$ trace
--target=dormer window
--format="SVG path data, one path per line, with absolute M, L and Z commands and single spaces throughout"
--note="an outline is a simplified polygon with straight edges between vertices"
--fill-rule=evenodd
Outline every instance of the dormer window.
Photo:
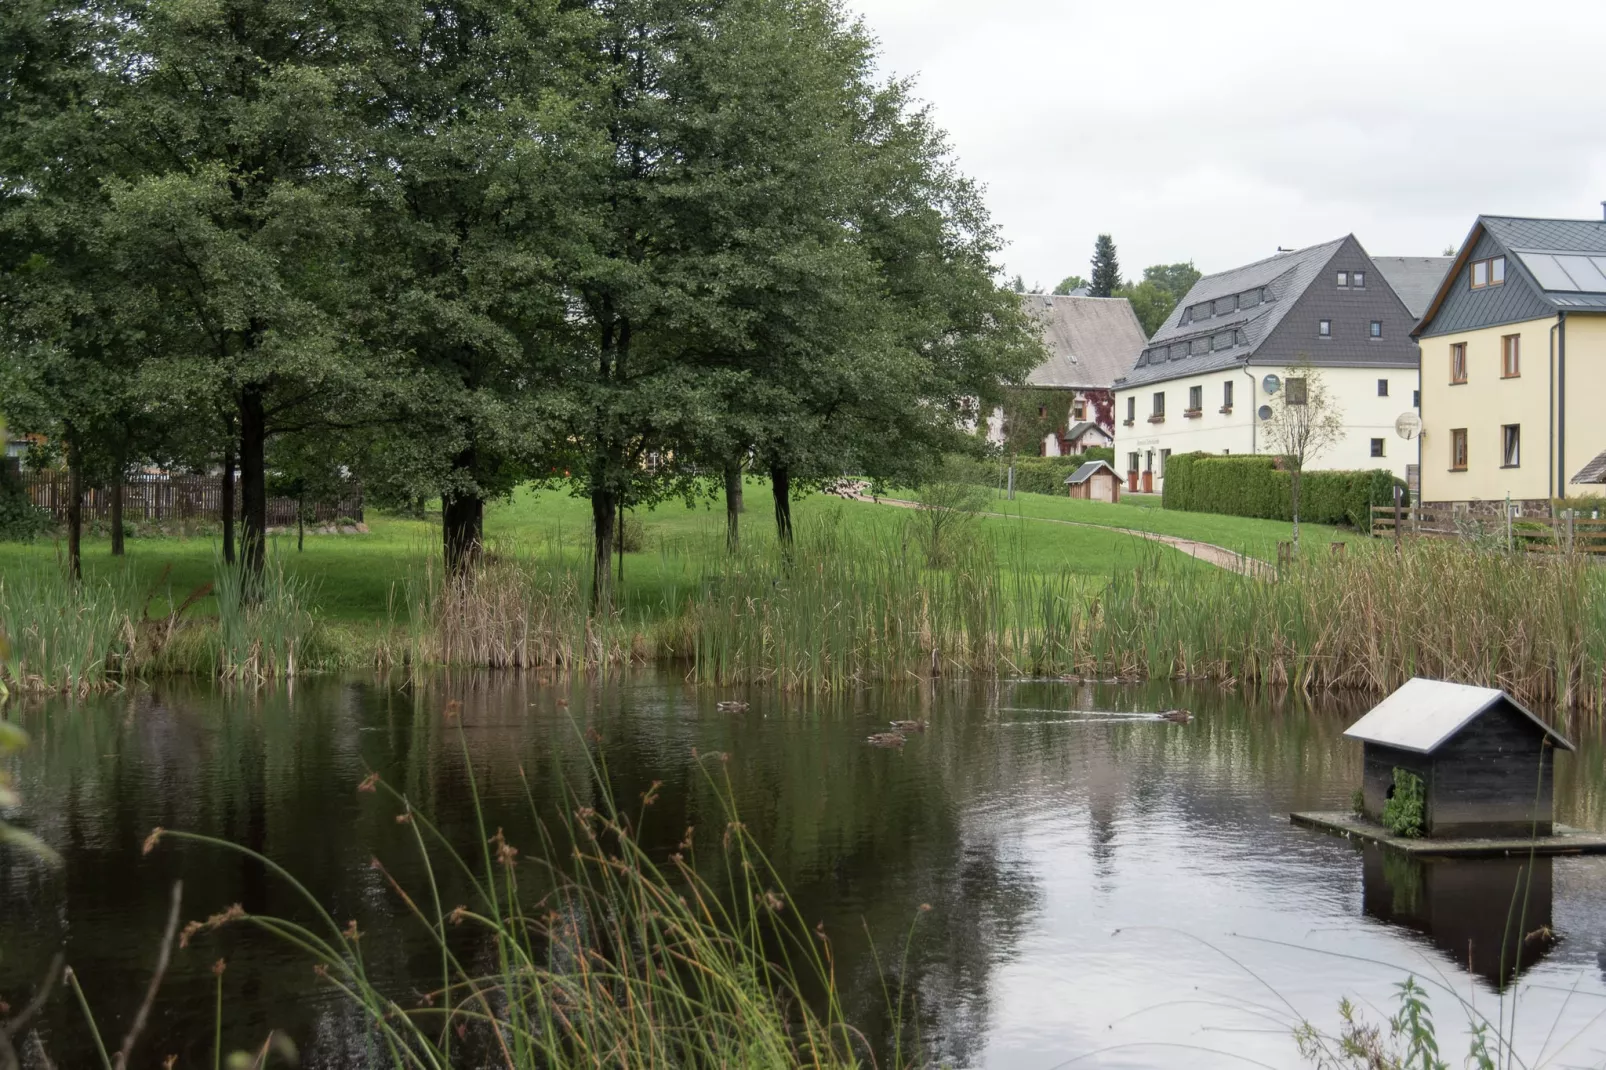
M 1259 289 L 1251 290 L 1239 295 L 1238 304 L 1240 308 L 1248 308 L 1256 306 L 1262 302 L 1262 291 Z
M 1235 294 L 1227 297 L 1219 299 L 1214 302 L 1214 314 L 1218 316 L 1229 314 L 1237 309 L 1237 299 Z

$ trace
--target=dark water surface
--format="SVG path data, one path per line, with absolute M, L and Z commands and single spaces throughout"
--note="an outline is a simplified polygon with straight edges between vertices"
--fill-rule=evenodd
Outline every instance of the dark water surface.
M 894 962 L 918 913 L 906 983 L 918 997 L 925 1040 L 947 1065 L 1008 1068 L 1299 1065 L 1289 1029 L 1296 1012 L 1330 1027 L 1346 994 L 1380 1020 L 1406 970 L 1442 983 L 1494 1016 L 1499 945 L 1519 868 L 1514 863 L 1409 863 L 1287 824 L 1290 809 L 1343 809 L 1360 776 L 1359 747 L 1339 737 L 1356 709 L 1281 707 L 1216 692 L 1030 682 L 918 685 L 821 701 L 754 691 L 748 712 L 718 712 L 720 694 L 652 675 L 572 688 L 498 679 L 406 688 L 372 680 L 308 681 L 255 695 L 168 684 L 106 699 L 10 707 L 35 740 L 12 764 L 27 806 L 19 817 L 66 857 L 61 871 L 0 853 L 0 997 L 19 1005 L 56 949 L 65 950 L 110 1038 L 120 1037 L 141 995 L 175 876 L 185 879 L 185 918 L 200 918 L 238 902 L 251 912 L 305 914 L 288 890 L 247 859 L 169 841 L 145 857 L 140 845 L 154 825 L 204 832 L 255 847 L 294 872 L 339 919 L 357 919 L 373 969 L 403 998 L 432 984 L 437 965 L 371 858 L 416 890 L 421 874 L 409 832 L 391 801 L 356 789 L 370 769 L 407 794 L 467 849 L 477 846 L 463 742 L 439 714 L 448 699 L 463 700 L 462 736 L 492 825 L 529 850 L 537 843 L 518 768 L 533 780 L 537 809 L 556 815 L 564 783 L 594 799 L 585 730 L 599 735 L 617 799 L 630 802 L 663 780 L 644 837 L 667 852 L 694 825 L 711 841 L 726 820 L 694 754 L 724 751 L 740 815 L 786 879 L 802 913 L 831 932 L 850 1015 L 879 1037 L 881 988 L 868 940 Z M 202 936 L 178 953 L 136 1065 L 211 1066 L 213 962 L 225 958 L 226 1046 L 256 1046 L 272 1026 L 291 1033 L 310 1067 L 367 1067 L 366 1035 L 356 1014 L 319 985 L 305 957 L 238 926 Z M 1558 858 L 1532 874 L 1516 1042 L 1529 1065 L 1588 1066 L 1606 1063 L 1606 858 Z M 1591 828 L 1606 826 L 1606 781 L 1599 742 L 1558 759 L 1558 819 Z M 44 1018 L 40 1035 L 60 1068 L 94 1065 L 82 1017 L 59 997 Z M 897 752 L 864 743 L 891 718 L 929 718 L 932 727 Z M 1447 993 L 1433 1000 L 1452 1065 L 1460 1065 L 1464 1016 Z M 1181 704 L 1198 715 L 1183 727 L 1143 715 Z

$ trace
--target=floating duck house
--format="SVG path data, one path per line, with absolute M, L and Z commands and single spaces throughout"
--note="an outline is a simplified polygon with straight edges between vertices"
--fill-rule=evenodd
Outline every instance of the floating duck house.
M 1356 722 L 1344 734 L 1364 744 L 1364 814 L 1376 822 L 1393 791 L 1394 769 L 1403 768 L 1422 778 L 1424 790 L 1424 835 L 1435 838 L 1478 838 L 1550 836 L 1553 830 L 1553 756 L 1556 749 L 1574 750 L 1571 743 L 1503 691 L 1415 677 Z

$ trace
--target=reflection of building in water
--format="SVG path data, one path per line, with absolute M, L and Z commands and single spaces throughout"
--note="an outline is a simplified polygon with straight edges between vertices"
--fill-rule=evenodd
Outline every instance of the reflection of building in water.
M 1456 964 L 1500 986 L 1502 974 L 1508 983 L 1541 960 L 1557 942 L 1552 930 L 1552 858 L 1525 858 L 1424 860 L 1369 844 L 1363 850 L 1363 908 L 1367 915 L 1423 933 Z

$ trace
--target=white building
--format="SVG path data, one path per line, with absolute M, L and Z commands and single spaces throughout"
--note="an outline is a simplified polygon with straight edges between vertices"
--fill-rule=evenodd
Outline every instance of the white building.
M 1342 440 L 1311 461 L 1311 467 L 1330 469 L 1386 469 L 1405 479 L 1414 474 L 1417 446 L 1396 436 L 1395 421 L 1418 406 L 1419 354 L 1409 332 L 1449 263 L 1449 258 L 1370 258 L 1353 234 L 1321 245 L 1285 253 L 1237 269 L 1201 278 L 1116 383 L 1116 465 L 1143 489 L 1162 489 L 1166 457 L 1186 452 L 1275 453 L 1262 430 L 1261 410 L 1270 400 L 1269 386 L 1283 390 L 1301 362 L 1317 367 L 1346 427 Z M 1401 293 L 1418 302 L 1414 310 Z

